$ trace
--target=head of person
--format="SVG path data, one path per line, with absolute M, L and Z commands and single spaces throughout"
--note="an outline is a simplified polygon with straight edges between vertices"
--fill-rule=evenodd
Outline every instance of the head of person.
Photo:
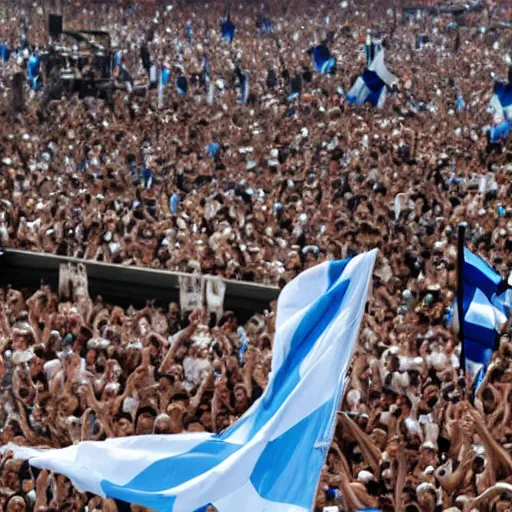
M 158 415 L 155 419 L 153 429 L 153 434 L 172 434 L 172 425 L 171 418 L 165 413 Z
M 114 422 L 114 430 L 117 437 L 125 437 L 133 435 L 134 431 L 133 422 L 131 416 L 127 413 L 122 413 L 117 416 Z
M 136 422 L 135 427 L 135 435 L 142 435 L 149 434 L 153 433 L 153 430 L 156 416 L 157 416 L 155 409 L 151 406 L 142 406 L 137 412 Z

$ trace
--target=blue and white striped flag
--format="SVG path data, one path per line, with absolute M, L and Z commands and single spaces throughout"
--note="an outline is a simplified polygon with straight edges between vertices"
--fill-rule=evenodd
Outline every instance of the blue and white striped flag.
M 512 126 L 512 121 L 507 119 L 497 124 L 496 124 L 489 128 L 488 132 L 489 134 L 489 138 L 491 142 L 496 143 L 503 141 L 508 137 L 511 132 Z
M 278 301 L 271 376 L 266 391 L 235 424 L 221 434 L 197 433 L 140 436 L 82 443 L 62 449 L 45 451 L 9 445 L 5 449 L 14 449 L 15 457 L 27 459 L 33 467 L 53 470 L 70 478 L 78 489 L 148 507 L 158 512 L 188 512 L 202 510 L 210 503 L 220 512 L 309 512 L 313 507 L 319 478 L 333 435 L 339 405 L 365 307 L 377 249 L 348 260 L 324 263 L 304 272 L 284 288 Z
M 504 302 L 506 287 L 501 276 L 492 269 L 483 259 L 464 248 L 463 287 L 464 335 L 465 358 L 467 371 L 477 388 L 482 379 L 485 369 L 489 363 L 496 344 L 497 334 L 507 319 L 506 312 L 506 306 Z
M 378 108 L 383 107 L 388 90 L 392 88 L 394 84 L 398 82 L 397 78 L 387 70 L 384 61 L 384 51 L 382 48 L 373 59 L 362 75 L 358 78 L 353 86 L 347 94 L 346 99 L 350 102 L 356 104 L 361 104 L 368 102 Z
M 500 82 L 496 82 L 494 88 L 494 92 L 489 104 L 488 111 L 494 115 L 495 121 L 497 124 L 504 120 L 508 120 L 512 121 L 512 84 L 507 84 Z

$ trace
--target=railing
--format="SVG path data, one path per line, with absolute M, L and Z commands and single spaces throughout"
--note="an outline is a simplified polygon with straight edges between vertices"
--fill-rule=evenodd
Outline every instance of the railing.
M 6 250 L 0 257 L 0 286 L 12 285 L 15 289 L 38 288 L 43 281 L 57 291 L 60 265 L 67 262 L 82 263 L 86 266 L 89 283 L 89 292 L 94 299 L 99 294 L 109 302 L 125 306 L 132 304 L 136 307 L 142 307 L 147 300 L 155 300 L 156 305 L 165 306 L 171 301 L 179 301 L 179 277 L 187 274 L 175 272 L 110 264 L 48 254 L 14 250 Z M 241 318 L 246 318 L 255 312 L 260 312 L 269 307 L 269 303 L 278 297 L 279 288 L 231 280 L 226 280 L 226 291 L 224 305 L 224 310 L 234 310 Z

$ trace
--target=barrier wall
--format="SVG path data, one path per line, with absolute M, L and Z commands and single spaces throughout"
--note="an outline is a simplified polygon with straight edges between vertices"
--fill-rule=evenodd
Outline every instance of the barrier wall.
M 179 301 L 179 277 L 187 274 L 174 272 L 109 264 L 47 254 L 15 250 L 6 250 L 0 257 L 0 286 L 12 285 L 15 289 L 30 288 L 38 288 L 43 281 L 57 291 L 60 264 L 68 262 L 82 263 L 86 266 L 89 282 L 89 291 L 92 298 L 101 295 L 106 301 L 126 307 L 131 304 L 137 307 L 143 307 L 147 300 L 155 300 L 157 305 L 165 307 L 171 301 Z M 255 312 L 261 312 L 269 307 L 271 301 L 277 299 L 279 292 L 278 288 L 251 283 L 226 280 L 226 291 L 224 309 L 235 311 L 241 320 L 247 318 Z

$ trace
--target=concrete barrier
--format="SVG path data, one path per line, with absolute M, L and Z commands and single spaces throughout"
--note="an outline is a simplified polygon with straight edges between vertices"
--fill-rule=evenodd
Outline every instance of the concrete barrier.
M 89 291 L 93 299 L 100 294 L 106 301 L 124 306 L 132 304 L 136 307 L 143 307 L 147 300 L 155 300 L 156 305 L 164 307 L 171 301 L 177 301 L 179 297 L 179 278 L 183 273 L 128 266 L 116 265 L 48 254 L 16 250 L 5 250 L 0 257 L 0 286 L 12 285 L 15 289 L 38 288 L 43 281 L 57 291 L 60 264 L 68 262 L 82 263 L 86 266 L 89 282 Z M 268 308 L 271 301 L 278 298 L 279 288 L 231 280 L 226 280 L 225 310 L 233 310 L 244 320 L 255 312 L 261 312 Z

